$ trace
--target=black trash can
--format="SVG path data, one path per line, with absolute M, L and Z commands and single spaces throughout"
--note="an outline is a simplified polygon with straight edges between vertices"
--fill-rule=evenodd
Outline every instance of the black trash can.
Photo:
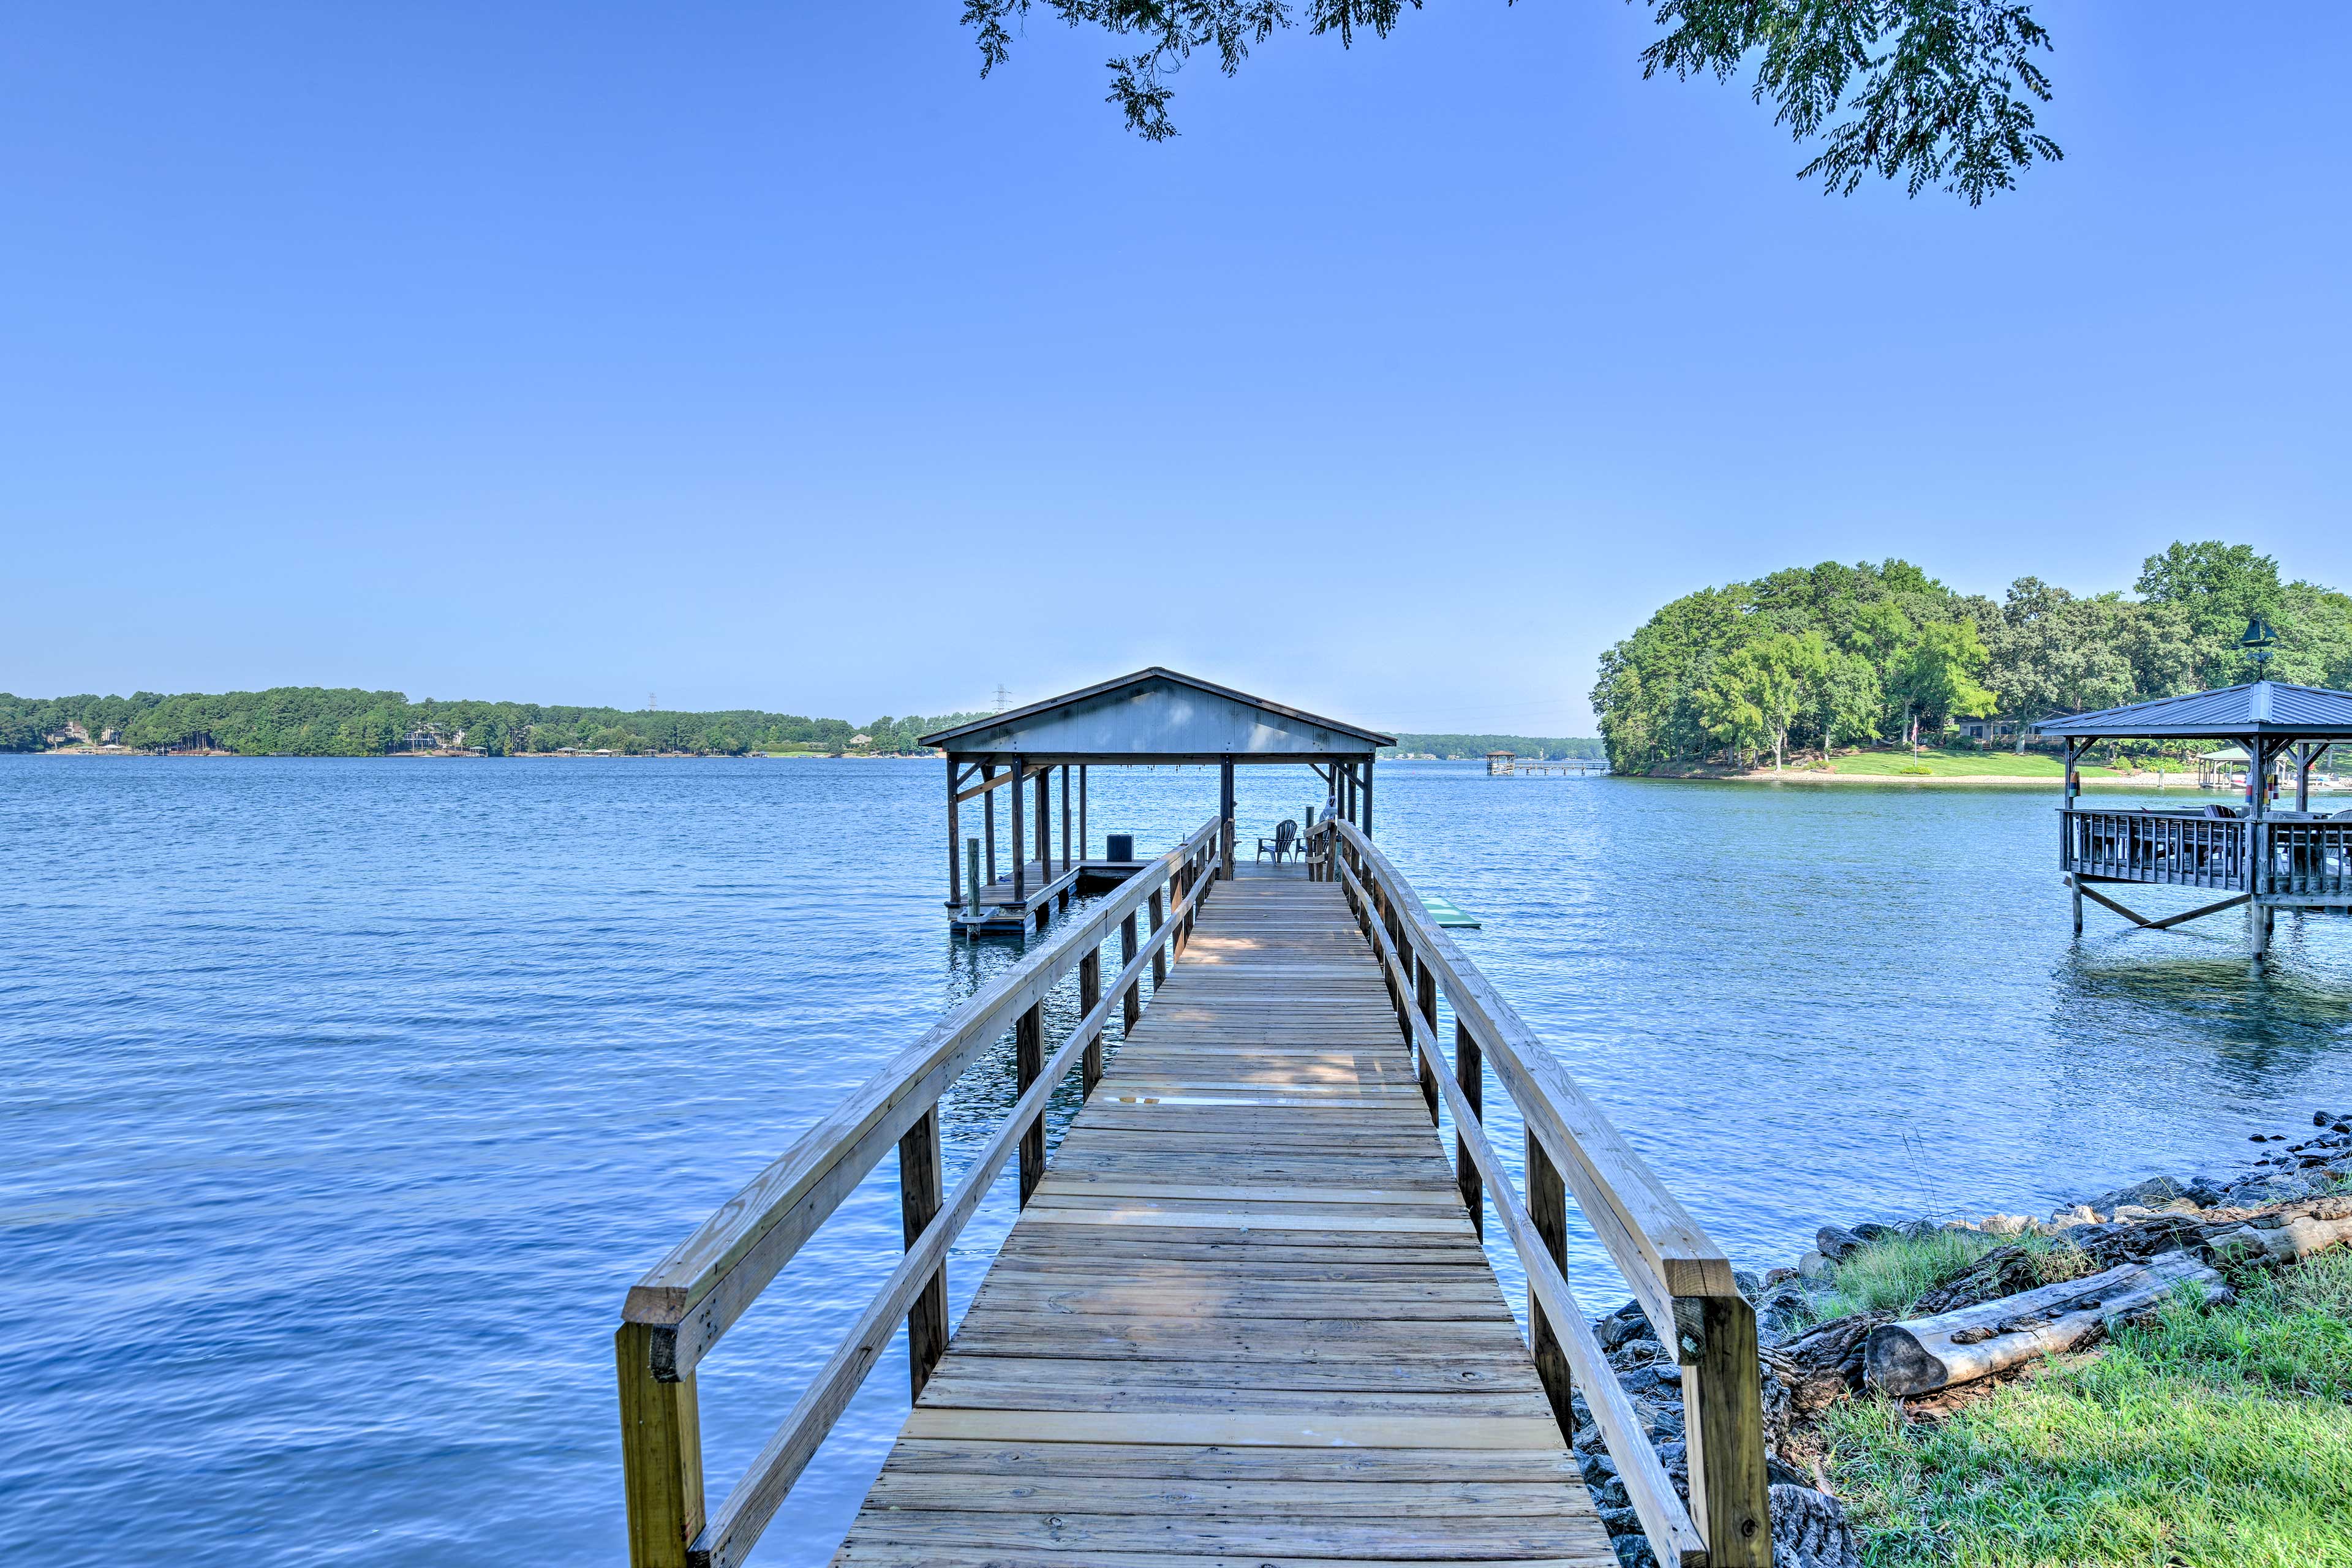
M 1133 861 L 1134 858 L 1134 837 L 1132 834 L 1108 834 L 1106 839 L 1106 858 L 1115 862 Z

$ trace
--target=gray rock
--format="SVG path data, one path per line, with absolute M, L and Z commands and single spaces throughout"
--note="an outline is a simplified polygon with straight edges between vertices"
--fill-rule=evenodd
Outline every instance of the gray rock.
M 1658 1568 L 1658 1563 L 1646 1537 L 1637 1532 L 1616 1536 L 1612 1542 L 1622 1568 Z
M 1595 1325 L 1595 1332 L 1604 1351 L 1613 1351 L 1633 1341 L 1643 1339 L 1656 1340 L 1655 1331 L 1637 1301 L 1629 1301 Z
M 1641 1532 L 1641 1526 L 1638 1518 L 1631 1507 L 1620 1508 L 1600 1507 L 1597 1510 L 1601 1521 L 1612 1536 L 1631 1534 L 1639 1539 Z
M 1851 1227 L 1851 1233 L 1865 1243 L 1876 1243 L 1901 1235 L 1900 1227 L 1877 1222 L 1864 1221 Z
M 1816 1232 L 1816 1247 L 1826 1259 L 1835 1263 L 1864 1247 L 1864 1241 L 1853 1232 L 1835 1226 L 1824 1226 Z
M 1831 1266 L 1821 1251 L 1810 1249 L 1800 1258 L 1797 1267 L 1800 1277 L 1808 1279 L 1819 1279 L 1826 1278 L 1831 1273 Z
M 1631 1509 L 1630 1497 L 1622 1479 L 1613 1476 L 1590 1489 L 1597 1508 Z
M 1745 1270 L 1734 1270 L 1733 1277 L 1735 1287 L 1742 1297 L 1752 1304 L 1760 1294 L 1764 1287 L 1763 1278 L 1755 1272 Z
M 2313 1119 L 2313 1125 L 2324 1127 L 2330 1126 L 2340 1118 L 2326 1110 L 2319 1110 L 2315 1112 Z
M 1618 1476 L 1618 1468 L 1614 1460 L 1603 1451 L 1583 1455 L 1580 1461 L 1580 1472 L 1588 1486 L 1598 1487 Z

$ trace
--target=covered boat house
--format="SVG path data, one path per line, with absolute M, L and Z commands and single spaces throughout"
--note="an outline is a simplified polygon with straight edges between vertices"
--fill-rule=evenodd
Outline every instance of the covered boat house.
M 1116 883 L 1142 868 L 1131 842 L 1108 841 L 1096 858 L 1088 819 L 1088 770 L 1100 765 L 1215 765 L 1220 782 L 1215 815 L 1204 830 L 1217 837 L 1223 877 L 1232 878 L 1235 862 L 1234 771 L 1237 766 L 1285 763 L 1309 765 L 1326 786 L 1327 809 L 1370 833 L 1372 821 L 1374 757 L 1392 738 L 1155 666 L 1073 692 L 925 736 L 919 743 L 940 750 L 947 763 L 947 901 L 954 925 L 967 932 L 1034 930 L 1075 894 Z M 966 835 L 962 811 L 978 800 L 981 833 Z M 1000 874 L 999 815 L 1004 817 L 1006 844 Z
M 2352 740 L 2352 693 L 2260 679 L 2250 683 L 2042 721 L 2034 730 L 2066 741 L 2060 866 L 2073 896 L 2074 931 L 2081 934 L 2085 897 L 2147 929 L 2159 930 L 2245 904 L 2254 952 L 2266 952 L 2277 909 L 2352 910 L 2352 810 L 2329 816 L 2309 810 L 2311 768 L 2331 742 Z M 2240 803 L 2184 810 L 2086 808 L 2078 805 L 2080 759 L 2101 740 L 2228 740 L 2242 747 L 2250 762 Z M 2097 888 L 2124 882 L 2181 887 L 2222 893 L 2220 899 L 2159 920 L 2142 916 Z M 2294 807 L 2284 810 L 2273 797 L 2293 778 Z

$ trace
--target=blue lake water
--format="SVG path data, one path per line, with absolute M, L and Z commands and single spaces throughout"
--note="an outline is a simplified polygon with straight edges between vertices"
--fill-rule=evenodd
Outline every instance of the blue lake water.
M 614 1563 L 623 1559 L 610 1337 L 627 1282 L 885 1058 L 1013 952 L 946 936 L 940 765 L 915 762 L 132 760 L 0 757 L 0 1300 L 14 1384 L 0 1466 L 0 1558 L 76 1555 L 126 1564 Z M 1486 920 L 1461 941 L 1740 1264 L 1787 1262 L 1822 1220 L 2039 1207 L 2158 1171 L 2221 1167 L 2352 1084 L 2352 919 L 2283 918 L 2273 960 L 2255 969 L 2231 917 L 2152 938 L 2099 911 L 2078 944 L 2055 871 L 2054 791 L 1489 779 L 1475 764 L 1383 766 L 1377 835 L 1409 876 Z M 887 1162 L 705 1365 L 700 1402 L 713 1499 L 749 1458 L 892 1261 L 899 1220 Z M 762 1544 L 766 1563 L 824 1563 L 905 1412 L 902 1358 L 879 1369 Z M 1165 847 L 1213 809 L 1214 773 L 1096 770 L 1092 825 Z M 952 1177 L 1011 1097 L 1009 1052 L 960 1085 L 946 1119 Z M 1245 836 L 1319 798 L 1303 770 L 1244 770 Z M 1009 1175 L 950 1266 L 957 1310 L 1013 1213 Z M 1589 1247 L 1574 1270 L 1595 1311 L 1622 1298 Z

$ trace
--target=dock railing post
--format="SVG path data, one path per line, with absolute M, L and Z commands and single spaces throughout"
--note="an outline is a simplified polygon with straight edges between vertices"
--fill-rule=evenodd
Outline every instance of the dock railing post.
M 1044 1070 L 1043 1003 L 1033 1005 L 1018 1017 L 1015 1026 L 1016 1065 L 1016 1095 L 1024 1094 Z M 1042 1110 L 1022 1132 L 1019 1146 L 1019 1202 L 1024 1208 L 1044 1176 L 1045 1165 L 1045 1120 Z
M 899 1139 L 898 1154 L 904 1246 L 911 1251 L 944 1202 L 945 1191 L 937 1106 L 933 1106 Z M 919 1398 L 950 1339 L 947 1288 L 944 1263 L 929 1277 L 907 1315 L 911 1397 Z
M 1772 1558 L 1757 1327 L 1752 1307 L 1737 1293 L 1676 1301 L 1676 1317 L 1682 1319 L 1686 1305 L 1697 1305 L 1702 1336 L 1695 1362 L 1683 1365 L 1690 1485 L 1690 1512 L 1706 1542 L 1708 1568 L 1769 1568 Z
M 1416 1000 L 1433 1037 L 1436 1037 L 1438 993 L 1436 976 L 1426 962 L 1416 960 Z M 1422 1090 L 1433 1125 L 1438 1125 L 1440 1091 L 1435 1070 L 1427 1055 L 1415 1051 Z
M 1090 950 L 1081 958 L 1078 968 L 1079 1005 L 1082 1016 L 1091 1013 L 1101 999 L 1101 952 L 1097 946 Z M 1097 1028 L 1090 1034 L 1083 1049 L 1081 1100 L 1087 1098 L 1103 1077 L 1103 1033 Z
M 967 876 L 966 879 L 969 889 L 968 912 L 976 921 L 982 912 L 982 856 L 981 840 L 974 836 L 965 840 Z
M 1123 919 L 1120 928 L 1120 968 L 1122 973 L 1134 962 L 1139 944 L 1135 914 L 1130 910 Z M 1139 977 L 1129 984 L 1122 996 L 1121 1004 L 1123 1039 L 1130 1036 L 1140 1016 Z
M 1148 899 L 1149 931 L 1157 934 L 1164 921 L 1165 888 L 1154 888 Z M 1167 944 L 1163 942 L 1153 950 L 1151 967 L 1155 993 L 1165 984 L 1167 973 Z
M 1566 1269 L 1566 1226 L 1567 1194 L 1564 1179 L 1532 1130 L 1525 1134 L 1528 1216 L 1556 1267 Z M 1530 1347 L 1538 1373 L 1562 1435 L 1572 1444 L 1577 1432 L 1572 1403 L 1574 1389 L 1570 1363 L 1539 1300 L 1530 1300 Z
M 1483 1060 L 1481 1049 L 1469 1029 L 1457 1018 L 1455 1031 L 1455 1078 L 1475 1118 L 1483 1122 Z M 1467 1144 L 1457 1129 L 1456 1146 L 1457 1184 L 1476 1234 L 1484 1239 L 1483 1183 Z
M 631 1568 L 687 1568 L 688 1546 L 706 1523 L 696 1381 L 691 1373 L 673 1383 L 657 1380 L 652 1367 L 652 1326 L 624 1322 L 614 1337 Z

